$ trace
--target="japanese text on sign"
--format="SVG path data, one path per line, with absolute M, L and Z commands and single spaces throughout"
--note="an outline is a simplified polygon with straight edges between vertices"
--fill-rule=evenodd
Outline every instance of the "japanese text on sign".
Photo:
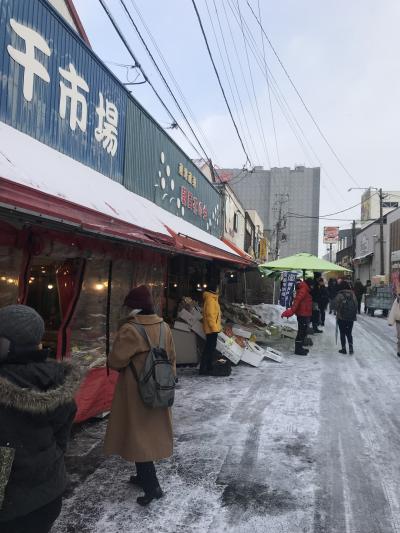
M 181 205 L 187 208 L 192 211 L 196 215 L 197 215 L 205 220 L 208 218 L 208 210 L 206 206 L 196 197 L 194 197 L 192 193 L 185 187 L 181 187 Z
M 47 84 L 51 83 L 50 75 L 46 67 L 46 58 L 50 57 L 52 52 L 46 40 L 38 32 L 10 18 L 10 25 L 15 34 L 24 41 L 24 46 L 18 49 L 9 44 L 6 49 L 11 58 L 24 69 L 23 88 L 23 96 L 27 102 L 31 102 L 34 96 L 35 82 L 35 77 Z M 60 77 L 59 84 L 60 88 L 59 115 L 62 120 L 66 120 L 68 115 L 70 129 L 75 132 L 78 126 L 82 133 L 86 133 L 88 121 L 88 108 L 86 96 L 90 92 L 90 88 L 86 81 L 77 71 L 73 63 L 69 62 L 66 68 L 58 67 Z M 95 111 L 98 117 L 98 125 L 95 131 L 95 138 L 112 157 L 116 155 L 118 144 L 118 111 L 115 104 L 104 98 L 103 94 L 99 91 L 99 104 Z
M 190 172 L 181 162 L 178 167 L 178 174 L 182 177 L 190 184 L 195 188 L 197 187 L 197 180 L 196 176 L 194 176 L 192 172 Z
M 281 288 L 280 297 L 280 305 L 287 308 L 291 306 L 292 302 L 296 279 L 297 276 L 296 273 L 290 272 L 283 272 L 282 284 Z

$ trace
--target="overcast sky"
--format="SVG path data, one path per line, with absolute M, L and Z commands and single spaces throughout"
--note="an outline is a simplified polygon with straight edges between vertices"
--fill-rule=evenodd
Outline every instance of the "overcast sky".
M 400 1 L 394 0 L 260 0 L 262 20 L 266 31 L 282 61 L 319 125 L 359 187 L 380 186 L 389 190 L 400 190 L 399 164 L 400 74 L 399 62 L 400 40 Z M 134 0 L 167 62 L 193 112 L 204 137 L 200 137 L 215 164 L 224 167 L 241 167 L 245 162 L 245 157 L 230 119 L 200 31 L 191 0 Z M 196 0 L 219 72 L 253 165 L 278 166 L 266 80 L 248 47 L 256 100 L 253 91 L 242 33 L 230 6 L 237 7 L 237 0 L 215 0 L 219 12 L 230 59 L 244 110 L 244 117 L 236 94 L 239 111 L 237 115 L 212 29 L 205 0 Z M 304 109 L 269 46 L 265 41 L 267 64 L 307 139 L 302 146 L 290 128 L 272 90 L 271 96 L 276 129 L 280 165 L 293 167 L 297 164 L 322 167 L 321 196 L 321 214 L 336 212 L 360 201 L 361 191 L 347 192 L 349 187 L 356 185 L 337 162 Z M 98 0 L 74 0 L 94 50 L 104 61 L 130 64 L 131 60 L 107 19 Z M 105 0 L 128 39 L 138 59 L 180 123 L 184 123 L 122 9 L 119 0 Z M 133 87 L 133 94 L 162 125 L 166 126 L 172 121 L 156 100 L 148 84 Z M 256 42 L 258 52 L 262 51 L 260 30 L 245 0 L 239 0 L 242 16 Z M 164 73 L 165 69 L 146 33 L 131 0 L 125 0 Z M 135 72 L 109 64 L 122 80 L 135 79 Z M 207 0 L 222 51 L 223 46 L 215 13 L 214 1 Z M 174 137 L 192 158 L 197 156 L 178 132 Z M 360 211 L 358 207 L 339 218 L 360 218 Z M 331 222 L 321 221 L 321 225 L 349 226 L 345 221 Z M 257 101 L 267 143 L 258 124 Z M 248 0 L 257 13 L 258 0 Z M 225 9 L 232 29 L 230 34 Z M 313 149 L 303 147 L 308 141 Z

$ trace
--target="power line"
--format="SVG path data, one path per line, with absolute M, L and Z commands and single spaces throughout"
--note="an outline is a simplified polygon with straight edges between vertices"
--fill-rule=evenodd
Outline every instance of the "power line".
M 239 3 L 239 0 L 237 0 L 237 7 L 241 23 L 241 28 L 245 50 L 246 57 L 250 78 L 254 99 L 255 106 L 256 106 L 259 123 L 259 127 L 256 118 L 256 123 L 258 128 L 261 133 L 269 167 L 271 167 L 271 163 L 267 144 L 266 140 L 265 133 L 262 123 L 260 110 L 256 93 L 255 89 L 254 80 L 251 67 L 250 60 L 248 52 L 247 44 L 244 33 L 242 16 Z
M 251 166 L 251 162 L 245 147 L 241 136 L 234 118 L 227 98 L 215 63 L 212 54 L 202 22 L 195 0 L 192 0 L 192 3 L 195 10 L 196 14 L 201 30 L 207 49 L 210 58 L 221 90 L 232 121 L 243 150 L 246 156 L 246 160 Z
M 266 79 L 267 83 L 268 93 L 269 104 L 271 116 L 274 135 L 275 142 L 275 146 L 277 155 L 278 166 L 280 166 L 280 159 L 277 139 L 277 135 L 275 121 L 274 113 L 272 104 L 271 93 L 270 82 L 269 84 L 268 67 L 265 70 Z M 265 66 L 267 66 L 265 47 L 264 38 L 262 31 L 261 32 L 261 37 L 263 56 Z M 260 0 L 258 0 L 258 9 L 260 21 L 261 21 L 261 15 Z
M 139 69 L 142 74 L 144 79 L 149 85 L 153 91 L 157 98 L 172 120 L 172 123 L 177 125 L 177 126 L 187 141 L 194 150 L 201 158 L 203 157 L 199 152 L 186 133 L 179 124 L 177 120 L 172 113 L 159 94 L 149 78 L 148 77 L 143 68 L 137 60 L 130 46 L 118 25 L 113 16 L 106 5 L 104 0 L 99 0 L 100 3 L 109 19 L 115 30 L 134 62 L 134 66 Z
M 329 141 L 316 120 L 312 113 L 310 109 L 305 102 L 301 94 L 292 79 L 274 47 L 269 37 L 265 31 L 261 23 L 253 9 L 249 1 L 247 0 L 247 4 L 260 27 L 268 42 L 272 50 L 283 70 L 291 85 L 295 91 L 306 111 L 309 116 L 323 139 L 327 145 L 337 161 L 346 173 L 353 183 L 359 186 L 358 182 L 356 180 L 348 170 L 335 150 Z
M 210 159 L 205 150 L 197 136 L 186 115 L 175 96 L 166 79 L 158 65 L 154 57 L 142 35 L 138 27 L 132 17 L 128 9 L 124 0 L 120 0 L 120 3 L 125 11 L 131 23 L 140 39 L 156 69 L 179 110 L 203 153 L 207 161 L 211 160 Z
M 209 18 L 212 30 L 216 44 L 218 49 L 222 64 L 229 87 L 236 113 L 246 146 L 247 150 L 249 148 L 249 144 L 245 135 L 243 125 L 240 114 L 238 110 L 236 99 L 228 73 L 226 65 L 219 42 L 216 31 L 207 0 L 205 0 L 205 3 Z M 250 139 L 254 149 L 257 156 L 255 145 L 250 135 Z M 224 38 L 223 33 L 220 26 L 222 38 Z M 215 6 L 215 2 L 214 0 L 214 8 Z M 247 120 L 246 123 L 247 126 Z
M 260 159 L 257 153 L 257 149 L 252 136 L 247 120 L 246 115 L 238 86 L 236 82 L 236 77 L 234 73 L 227 46 L 226 41 L 224 36 L 225 32 L 223 31 L 217 7 L 215 0 L 214 1 L 214 5 L 216 12 L 216 14 L 219 25 L 224 46 L 234 85 L 235 86 L 244 120 L 249 136 L 251 142 L 253 146 L 257 161 L 261 160 Z M 237 60 L 247 93 L 249 96 L 249 91 L 247 85 L 240 57 L 233 34 L 228 15 L 226 9 L 224 1 L 222 4 L 227 24 L 233 45 L 234 47 Z
M 141 21 L 149 37 L 168 73 L 191 117 L 201 135 L 208 146 L 215 161 L 215 154 L 202 128 L 198 122 L 195 115 L 180 86 L 167 62 L 162 52 L 150 30 L 149 26 L 146 23 L 142 14 L 135 1 L 131 0 L 131 3 L 133 7 Z
M 288 214 L 304 218 L 324 218 L 337 215 L 348 211 L 363 204 L 366 200 L 367 201 L 380 192 L 376 192 L 372 194 L 372 195 L 358 203 L 343 210 L 337 212 L 324 215 L 317 216 L 309 216 L 298 213 L 290 212 Z
M 271 80 L 273 93 L 283 115 L 297 140 L 307 159 L 307 160 L 311 161 L 311 157 L 305 144 L 301 137 L 302 136 L 320 166 L 323 167 L 322 163 L 306 135 L 290 106 L 278 83 L 265 60 L 257 51 L 257 44 L 246 21 L 244 19 L 244 25 L 247 31 L 250 48 L 261 71 L 268 81 L 267 77 L 269 72 L 269 79 Z M 332 187 L 336 194 L 344 201 L 344 197 L 337 188 L 332 178 L 324 168 L 325 173 L 332 185 Z M 240 28 L 240 22 L 238 16 L 232 6 L 231 0 L 228 0 L 229 6 L 238 25 Z M 296 126 L 300 132 L 299 134 L 296 130 Z M 260 61 L 264 63 L 262 67 Z

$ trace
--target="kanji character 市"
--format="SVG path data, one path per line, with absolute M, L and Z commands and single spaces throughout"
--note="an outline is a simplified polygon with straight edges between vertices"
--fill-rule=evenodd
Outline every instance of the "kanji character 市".
M 203 205 L 201 201 L 199 201 L 198 206 L 198 214 L 201 218 L 203 215 Z
M 37 58 L 36 49 L 49 57 L 51 55 L 51 51 L 45 39 L 38 33 L 30 28 L 19 23 L 15 19 L 10 19 L 10 23 L 11 27 L 16 34 L 25 41 L 25 51 L 19 50 L 10 45 L 7 46 L 7 50 L 12 59 L 22 66 L 24 70 L 23 95 L 28 102 L 32 101 L 34 84 L 34 76 L 38 77 L 47 83 L 50 83 L 50 77 L 46 68 Z
M 59 72 L 64 79 L 71 85 L 67 86 L 64 82 L 60 81 L 60 86 L 61 90 L 59 112 L 61 118 L 65 119 L 67 107 L 67 99 L 70 98 L 70 126 L 73 131 L 75 131 L 77 124 L 83 133 L 86 131 L 87 123 L 87 104 L 85 95 L 78 91 L 80 90 L 89 93 L 89 88 L 85 80 L 79 76 L 73 64 L 69 63 L 69 70 L 59 68 Z
M 99 104 L 96 108 L 96 112 L 98 116 L 98 126 L 95 130 L 95 137 L 98 142 L 102 142 L 104 149 L 113 156 L 115 156 L 118 145 L 117 133 L 118 121 L 118 111 L 115 104 L 106 99 L 104 104 L 104 98 L 101 92 L 99 94 Z
M 204 205 L 203 210 L 203 219 L 206 220 L 207 220 L 208 216 L 208 210 L 207 206 Z

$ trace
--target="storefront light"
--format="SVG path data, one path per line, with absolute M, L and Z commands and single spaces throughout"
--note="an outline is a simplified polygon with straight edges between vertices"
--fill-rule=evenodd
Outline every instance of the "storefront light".
M 48 290 L 52 290 L 54 287 L 54 285 L 52 284 L 50 284 L 47 286 Z
M 95 289 L 99 291 L 104 290 L 105 287 L 104 283 L 96 283 L 95 285 Z
M 8 284 L 13 284 L 14 283 L 14 279 L 10 278 L 8 278 L 7 281 Z
M 4 276 L 3 275 L 0 279 L 2 280 L 0 281 L 5 281 L 8 279 Z
M 173 285 L 174 288 L 177 288 L 178 286 L 177 282 L 176 284 L 175 282 Z
M 207 284 L 203 284 L 203 288 L 205 289 L 209 286 Z

